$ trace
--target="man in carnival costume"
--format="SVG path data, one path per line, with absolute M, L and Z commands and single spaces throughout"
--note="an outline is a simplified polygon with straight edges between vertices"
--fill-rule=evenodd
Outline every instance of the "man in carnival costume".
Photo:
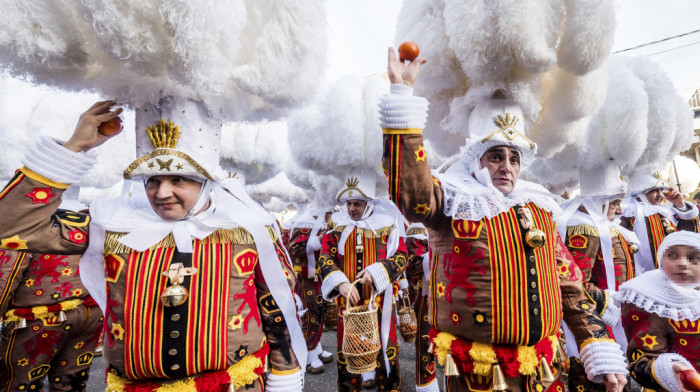
M 429 333 L 431 327 L 428 314 L 428 298 L 431 254 L 429 244 L 429 234 L 427 228 L 421 223 L 411 223 L 406 230 L 406 244 L 409 256 L 409 264 L 406 271 L 408 283 L 409 298 L 413 303 L 417 321 L 417 329 L 415 345 L 416 365 L 416 392 L 440 391 L 435 376 L 435 361 L 434 356 L 430 349 L 430 342 Z
M 619 168 L 614 160 L 608 160 L 589 170 L 579 169 L 581 195 L 563 204 L 563 213 L 556 219 L 561 237 L 565 239 L 565 244 L 582 272 L 584 280 L 583 285 L 595 302 L 596 310 L 623 349 L 628 346 L 620 320 L 620 309 L 612 299 L 619 286 L 635 276 L 634 265 L 634 255 L 638 250 L 638 241 L 635 234 L 616 223 L 622 213 L 620 204 L 625 193 L 626 186 L 621 177 Z M 569 373 L 569 389 L 573 391 L 588 390 L 606 391 L 603 383 L 594 383 L 588 380 L 576 345 L 567 345 L 568 354 L 571 358 L 571 367 Z M 564 328 L 567 342 L 575 339 L 569 328 Z
M 337 328 L 338 391 L 362 391 L 363 375 L 349 373 L 346 361 L 341 351 L 344 331 L 344 321 L 342 315 L 346 308 L 368 303 L 373 297 L 373 292 L 377 294 L 374 305 L 380 309 L 379 325 L 382 347 L 377 357 L 376 384 L 379 390 L 401 390 L 398 343 L 396 332 L 396 310 L 394 304 L 393 285 L 407 267 L 407 253 L 404 241 L 405 234 L 403 220 L 395 206 L 391 202 L 375 199 L 376 178 L 374 172 L 366 171 L 349 175 L 337 196 L 337 200 L 346 204 L 347 208 L 332 215 L 329 224 L 329 232 L 323 236 L 318 266 L 322 280 L 322 292 L 324 299 L 331 300 L 340 295 Z M 353 283 L 357 280 L 362 286 L 358 291 Z
M 409 221 L 424 223 L 431 231 L 431 247 L 436 255 L 430 278 L 429 307 L 434 349 L 439 361 L 446 364 L 446 390 L 564 390 L 558 371 L 552 371 L 558 346 L 558 332 L 563 318 L 572 329 L 578 347 L 589 378 L 598 382 L 604 381 L 609 391 L 619 391 L 625 384 L 626 367 L 620 347 L 610 339 L 603 323 L 581 285 L 582 276 L 562 242 L 552 216 L 560 208 L 544 187 L 518 180 L 521 168 L 531 163 L 536 153 L 536 145 L 525 135 L 521 110 L 515 103 L 496 94 L 476 105 L 469 117 L 470 137 L 460 159 L 442 173 L 432 177 L 424 152 L 422 131 L 428 104 L 425 99 L 412 96 L 412 88 L 424 57 L 407 64 L 399 61 L 390 48 L 388 70 L 392 91 L 380 100 L 380 118 L 384 132 L 384 167 L 388 174 L 390 195 Z
M 320 239 L 327 229 L 327 220 L 331 215 L 320 208 L 306 208 L 291 219 L 287 226 L 289 232 L 290 244 L 289 251 L 297 278 L 296 282 L 295 291 L 302 301 L 305 310 L 301 321 L 308 352 L 307 361 L 307 372 L 314 374 L 323 373 L 324 369 L 323 364 L 332 362 L 332 354 L 323 350 L 320 340 L 322 335 L 326 316 L 326 303 L 321 294 L 321 282 L 317 275 L 316 261 L 320 253 L 321 246 Z
M 6 221 L 1 234 L 3 248 L 15 242 L 30 252 L 84 255 L 80 267 L 82 280 L 105 314 L 104 356 L 107 364 L 108 392 L 145 388 L 152 390 L 179 388 L 202 391 L 240 390 L 301 391 L 306 354 L 291 287 L 295 281 L 273 220 L 234 183 L 227 189 L 217 182 L 219 125 L 199 102 L 165 100 L 157 107 L 143 107 L 136 110 L 137 138 L 137 159 L 123 171 L 125 179 L 134 181 L 130 196 L 93 201 L 89 214 L 78 214 L 79 222 L 91 222 L 89 226 L 58 218 L 56 211 L 65 188 L 81 179 L 97 160 L 90 150 L 110 139 L 97 131 L 98 125 L 120 114 L 121 109 L 111 111 L 114 101 L 98 102 L 82 115 L 72 137 L 64 143 L 48 138 L 41 139 L 22 159 L 24 165 L 1 193 L 0 212 Z M 48 203 L 36 204 L 26 195 L 43 188 L 52 196 Z M 265 379 L 264 373 L 269 360 L 271 374 Z
M 621 222 L 622 226 L 635 232 L 640 242 L 640 251 L 635 257 L 636 273 L 640 274 L 658 267 L 658 262 L 656 254 L 660 244 L 668 234 L 681 230 L 699 232 L 698 209 L 691 203 L 685 201 L 682 194 L 661 178 L 658 173 L 652 173 L 648 170 L 638 170 L 630 175 L 630 196 L 623 202 L 623 216 Z
M 0 315 L 4 322 L 0 344 L 0 391 L 41 390 L 46 377 L 51 391 L 85 391 L 92 362 L 102 329 L 102 313 L 81 281 L 79 271 L 80 255 L 28 254 L 7 249 L 24 249 L 19 242 L 6 242 L 0 253 Z M 55 215 L 56 220 L 71 222 L 76 228 L 89 222 L 73 211 L 81 210 L 84 206 L 77 202 L 77 188 L 73 187 L 64 193 L 63 202 Z M 35 205 L 48 203 L 54 196 L 49 187 L 39 188 L 27 195 Z M 88 240 L 80 231 L 75 231 L 68 237 L 78 244 Z M 74 198 L 67 196 L 69 192 L 74 193 Z

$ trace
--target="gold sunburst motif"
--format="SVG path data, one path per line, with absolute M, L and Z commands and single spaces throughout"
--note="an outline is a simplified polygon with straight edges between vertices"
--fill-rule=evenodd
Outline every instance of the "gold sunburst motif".
M 347 179 L 346 184 L 347 187 L 352 188 L 356 187 L 359 183 L 359 179 L 358 179 L 354 177 L 351 177 Z
M 173 122 L 169 122 L 161 119 L 157 123 L 145 129 L 154 148 L 175 148 L 179 140 L 180 134 L 179 126 L 175 125 Z
M 523 137 L 529 144 L 531 149 L 535 149 L 535 144 L 523 134 L 516 130 L 516 126 L 519 120 L 518 118 L 510 113 L 506 113 L 506 115 L 499 114 L 493 117 L 493 120 L 498 129 L 492 132 L 480 142 L 484 143 L 490 139 L 495 135 L 499 133 L 503 135 L 509 140 L 513 140 L 517 137 Z

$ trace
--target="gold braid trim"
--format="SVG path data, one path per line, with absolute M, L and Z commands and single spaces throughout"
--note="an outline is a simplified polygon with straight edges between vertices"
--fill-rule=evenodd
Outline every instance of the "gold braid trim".
M 174 156 L 184 160 L 190 165 L 199 173 L 209 180 L 214 181 L 213 177 L 209 173 L 209 172 L 188 155 L 178 150 L 172 149 L 159 148 L 149 153 L 142 156 L 134 161 L 124 170 L 123 175 L 124 179 L 131 179 L 131 174 L 142 164 L 149 160 L 158 156 Z M 152 175 L 164 174 L 154 172 Z M 173 173 L 165 173 L 169 175 Z
M 383 228 L 372 231 L 371 229 L 367 229 L 357 228 L 357 234 L 362 236 L 366 238 L 380 238 L 384 236 L 388 236 L 391 232 L 394 226 L 388 226 Z M 337 226 L 333 227 L 333 230 L 339 233 L 342 233 L 346 226 L 344 225 L 342 226 Z M 376 236 L 375 234 L 376 231 Z
M 202 241 L 202 244 L 219 243 L 230 243 L 236 245 L 252 245 L 255 243 L 251 234 L 245 228 L 239 227 L 231 229 L 217 229 Z M 130 253 L 133 249 L 119 242 L 120 238 L 128 234 L 123 232 L 113 232 L 107 231 L 105 234 L 105 241 L 104 254 L 115 253 Z M 172 232 L 162 240 L 152 246 L 151 248 L 172 248 L 176 246 Z M 270 226 L 266 226 L 271 239 L 275 243 L 278 239 L 275 230 Z
M 422 228 L 416 227 L 409 229 L 406 233 L 407 236 L 422 234 L 426 235 L 428 234 L 427 230 Z
M 585 235 L 590 236 L 599 237 L 599 232 L 597 227 L 584 224 L 576 226 L 571 226 L 567 228 L 567 236 L 580 235 Z M 619 235 L 619 231 L 615 227 L 610 227 L 611 236 L 615 236 Z

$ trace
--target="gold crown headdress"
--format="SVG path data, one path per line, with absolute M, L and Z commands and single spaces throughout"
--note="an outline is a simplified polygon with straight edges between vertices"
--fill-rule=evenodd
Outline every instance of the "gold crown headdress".
M 158 123 L 146 128 L 145 130 L 154 148 L 175 148 L 179 140 L 180 134 L 179 126 L 175 125 L 173 121 L 167 121 L 160 119 Z

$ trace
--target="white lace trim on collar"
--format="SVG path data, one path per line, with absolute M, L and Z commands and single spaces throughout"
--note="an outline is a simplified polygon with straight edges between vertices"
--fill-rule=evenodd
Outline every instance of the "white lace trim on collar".
M 619 291 L 615 294 L 618 301 L 624 303 L 629 303 L 643 309 L 647 312 L 656 314 L 663 318 L 667 318 L 677 321 L 687 320 L 692 322 L 700 319 L 700 291 L 694 296 L 689 296 L 679 292 L 663 273 L 662 271 L 657 269 L 645 273 L 621 285 Z

